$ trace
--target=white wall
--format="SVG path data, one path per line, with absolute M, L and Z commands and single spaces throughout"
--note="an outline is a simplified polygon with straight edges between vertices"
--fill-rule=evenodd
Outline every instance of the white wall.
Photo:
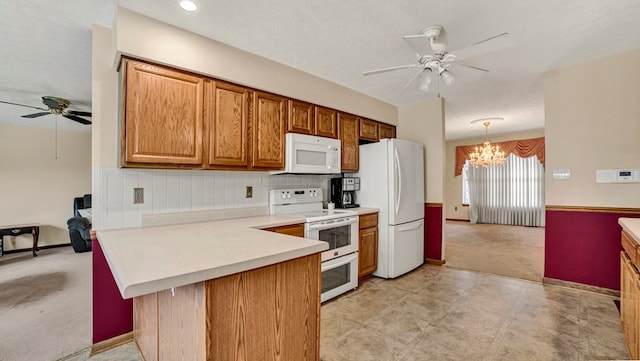
M 35 222 L 40 224 L 39 246 L 70 243 L 66 222 L 73 214 L 73 198 L 91 193 L 91 133 L 57 130 L 58 147 L 56 160 L 55 155 L 55 145 L 56 133 L 55 129 L 21 126 L 0 123 L 0 162 L 2 173 L 0 177 L 0 188 L 2 192 L 2 205 L 0 209 L 0 225 L 14 225 Z M 32 235 L 23 235 L 16 237 L 4 237 L 4 250 L 31 248 L 32 242 Z M 59 121 L 69 121 L 60 117 Z
M 548 73 L 545 80 L 545 93 L 546 175 L 546 205 L 618 207 L 640 208 L 640 183 L 630 184 L 596 184 L 595 179 L 596 169 L 625 168 L 640 168 L 640 49 L 631 51 L 590 62 L 573 66 Z M 552 170 L 565 168 L 571 169 L 571 180 L 552 180 Z
M 444 199 L 443 195 L 444 191 L 444 185 L 443 181 L 444 173 L 444 99 L 440 98 L 436 98 L 410 105 L 402 106 L 398 108 L 398 115 L 399 121 L 396 134 L 398 138 L 410 140 L 423 144 L 425 148 L 425 202 L 434 203 L 442 203 Z
M 446 159 L 445 182 L 445 218 L 450 219 L 469 220 L 468 207 L 462 205 L 462 176 L 455 176 L 456 146 L 477 145 L 481 145 L 485 140 L 484 136 L 457 140 L 446 142 Z M 529 139 L 543 137 L 545 136 L 544 130 L 538 130 L 518 133 L 495 135 L 491 135 L 491 129 L 489 129 L 489 137 L 491 142 L 500 142 L 514 140 Z M 470 124 L 469 126 L 475 126 Z

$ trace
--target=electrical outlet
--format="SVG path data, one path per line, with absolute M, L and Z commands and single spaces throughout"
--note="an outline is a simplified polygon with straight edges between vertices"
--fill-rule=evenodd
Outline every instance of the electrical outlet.
M 133 200 L 133 204 L 143 204 L 144 202 L 144 189 L 142 188 L 135 188 L 133 189 L 134 193 Z
M 253 194 L 252 195 L 253 191 L 253 187 L 251 186 L 247 186 L 246 189 L 246 194 L 245 198 L 252 198 Z

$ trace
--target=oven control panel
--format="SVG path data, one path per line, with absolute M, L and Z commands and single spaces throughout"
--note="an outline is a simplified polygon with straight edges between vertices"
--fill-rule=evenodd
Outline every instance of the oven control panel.
M 293 189 L 275 189 L 270 191 L 270 205 L 285 204 L 292 204 L 315 203 L 323 201 L 323 192 L 322 188 L 297 188 Z

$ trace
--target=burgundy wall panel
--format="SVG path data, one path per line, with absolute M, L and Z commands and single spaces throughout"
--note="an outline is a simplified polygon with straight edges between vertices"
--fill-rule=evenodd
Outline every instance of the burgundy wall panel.
M 133 299 L 124 300 L 121 296 L 114 279 L 98 241 L 94 240 L 92 243 L 93 277 L 93 344 L 133 331 Z
M 619 253 L 621 249 L 620 237 L 621 229 L 618 223 L 618 217 L 640 217 L 640 215 L 624 213 L 613 213 L 609 211 L 587 211 L 553 210 L 547 209 L 546 214 L 545 241 L 545 277 L 611 289 L 619 290 L 620 284 Z
M 443 224 L 442 220 L 443 214 L 443 208 L 441 204 L 438 205 L 431 203 L 429 204 L 425 204 L 425 216 L 424 239 L 425 245 L 424 249 L 425 255 L 423 257 L 434 260 L 442 260 L 442 246 Z

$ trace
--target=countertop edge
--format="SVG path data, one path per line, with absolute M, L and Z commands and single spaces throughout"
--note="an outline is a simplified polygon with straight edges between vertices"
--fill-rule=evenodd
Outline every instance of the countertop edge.
M 640 218 L 619 218 L 618 223 L 625 231 L 631 235 L 634 240 L 640 245 Z
M 137 284 L 132 284 L 125 287 L 118 287 L 124 299 L 132 298 L 183 286 L 206 281 L 260 268 L 315 254 L 326 250 L 329 246 L 317 244 L 302 249 L 274 255 L 270 255 L 262 258 L 258 258 L 238 263 L 200 271 L 189 274 L 178 275 L 168 278 Z

